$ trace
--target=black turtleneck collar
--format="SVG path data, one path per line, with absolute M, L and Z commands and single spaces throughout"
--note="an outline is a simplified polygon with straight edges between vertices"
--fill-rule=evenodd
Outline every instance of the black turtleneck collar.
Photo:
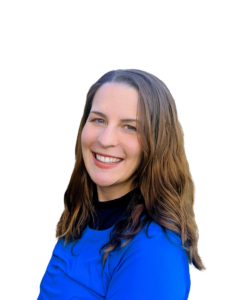
M 100 203 L 98 199 L 97 188 L 95 184 L 94 189 L 93 198 L 93 202 L 97 216 L 94 223 L 93 224 L 93 220 L 90 220 L 89 224 L 88 224 L 91 229 L 102 230 L 103 230 L 107 229 L 111 227 L 119 220 L 124 217 L 125 213 L 126 213 L 127 207 L 134 193 L 140 193 L 140 191 L 139 187 L 136 188 L 119 198 L 107 201 L 101 202 Z
M 114 209 L 122 207 L 127 207 L 129 203 L 134 192 L 135 192 L 140 188 L 138 187 L 137 187 L 131 191 L 121 197 L 115 199 L 102 202 L 99 201 L 98 198 L 97 190 L 96 185 L 95 185 L 93 197 L 93 202 L 95 206 L 95 208 L 100 209 Z

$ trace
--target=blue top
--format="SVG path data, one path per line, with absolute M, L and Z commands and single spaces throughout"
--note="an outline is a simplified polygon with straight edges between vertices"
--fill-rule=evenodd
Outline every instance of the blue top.
M 102 258 L 98 250 L 108 241 L 110 232 L 114 226 L 105 230 L 93 230 L 87 225 L 82 237 L 74 246 L 72 256 L 71 252 L 72 242 L 64 246 L 64 239 L 59 240 L 56 245 L 46 271 L 41 282 L 38 300 L 73 300 L 77 299 L 94 300 L 100 299 L 113 300 L 123 299 L 136 300 L 184 300 L 188 299 L 190 287 L 190 279 L 188 259 L 186 251 L 172 244 L 165 235 L 161 227 L 153 221 L 148 228 L 148 235 L 155 237 L 148 239 L 144 231 L 148 224 L 124 247 L 116 250 L 108 256 L 104 269 L 102 267 Z M 171 231 L 167 229 L 170 238 L 181 246 L 180 238 Z

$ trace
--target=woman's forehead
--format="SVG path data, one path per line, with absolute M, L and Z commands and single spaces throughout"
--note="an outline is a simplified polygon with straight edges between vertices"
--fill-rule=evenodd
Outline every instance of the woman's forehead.
M 125 85 L 119 84 L 107 83 L 103 85 L 96 91 L 94 98 L 102 99 L 103 98 L 107 98 L 121 100 L 125 99 L 126 100 L 138 100 L 138 95 L 139 95 L 137 90 L 131 87 Z

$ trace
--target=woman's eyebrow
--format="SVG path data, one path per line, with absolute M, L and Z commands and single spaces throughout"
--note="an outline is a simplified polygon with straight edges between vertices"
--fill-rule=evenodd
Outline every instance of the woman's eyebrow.
M 119 121 L 124 122 L 139 122 L 140 124 L 140 121 L 136 119 L 128 118 L 124 118 Z M 107 118 L 107 117 L 104 113 L 97 111 L 92 111 L 89 113 L 94 113 L 103 117 Z

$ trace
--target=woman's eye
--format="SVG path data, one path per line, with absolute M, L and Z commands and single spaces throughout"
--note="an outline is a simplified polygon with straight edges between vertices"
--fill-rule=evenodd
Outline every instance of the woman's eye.
M 129 125 L 124 125 L 133 128 L 133 129 L 131 129 L 132 130 L 136 131 L 137 129 L 134 127 Z M 129 130 L 130 130 L 130 129 Z
M 92 121 L 98 124 L 104 124 L 101 122 L 98 121 L 103 121 L 104 123 L 104 120 L 102 119 L 95 119 Z M 130 128 L 130 129 L 127 130 L 131 131 L 136 131 L 136 128 L 132 126 L 128 125 L 125 125 L 126 128 L 126 126 Z

